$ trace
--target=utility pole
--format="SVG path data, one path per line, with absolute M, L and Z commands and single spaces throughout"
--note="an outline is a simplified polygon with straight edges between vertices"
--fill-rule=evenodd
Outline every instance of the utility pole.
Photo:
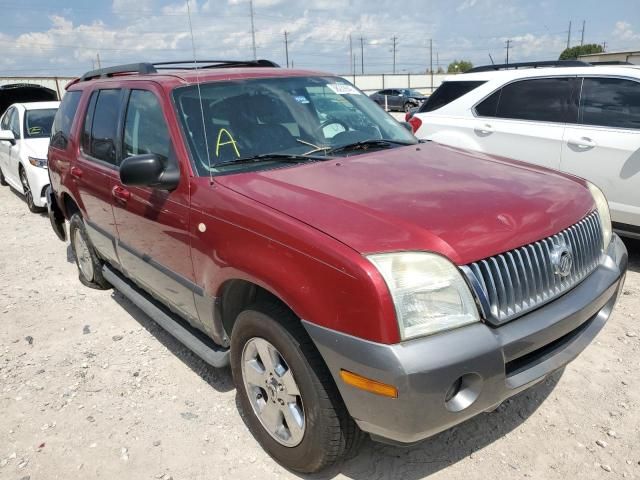
M 602 44 L 603 52 L 606 52 L 606 47 L 607 43 L 605 40 Z
M 285 49 L 286 63 L 286 67 L 289 68 L 289 63 L 288 44 L 288 33 L 285 29 L 284 33 Z
M 582 46 L 584 43 L 584 37 L 586 21 L 584 19 L 583 22 L 581 34 L 581 41 L 580 45 Z
M 396 53 L 397 41 L 397 37 L 395 36 L 392 37 L 393 53 L 393 74 L 397 73 L 396 72 Z
M 440 67 L 439 60 L 439 52 L 436 52 L 436 64 L 439 72 Z
M 571 32 L 572 23 L 570 20 L 569 25 L 568 32 L 567 43 L 567 47 L 565 48 L 570 48 Z
M 506 60 L 505 62 L 507 66 L 509 63 L 509 51 L 511 47 L 512 40 L 508 39 L 509 40 L 506 40 Z
M 364 39 L 361 35 L 360 39 L 361 49 L 361 73 L 363 76 L 364 72 Z
M 251 28 L 252 40 L 252 44 L 253 60 L 257 60 L 256 44 L 255 35 L 254 14 L 253 0 L 249 0 L 250 10 Z
M 354 75 L 355 73 L 354 59 L 353 52 L 352 36 L 350 33 L 349 38 L 349 63 L 351 72 L 351 75 Z
M 101 68 L 101 64 L 100 57 L 99 53 L 97 53 L 97 64 L 99 69 Z
M 432 39 L 429 40 L 430 58 L 430 74 L 431 88 L 431 92 L 433 92 L 434 81 L 433 62 L 433 58 Z

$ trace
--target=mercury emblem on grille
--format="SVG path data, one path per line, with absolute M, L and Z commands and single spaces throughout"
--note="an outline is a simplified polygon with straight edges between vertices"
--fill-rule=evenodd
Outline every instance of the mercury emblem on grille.
M 562 277 L 568 276 L 571 272 L 573 264 L 573 255 L 569 248 L 566 244 L 560 244 L 555 246 L 551 254 L 551 261 L 554 269 L 554 273 Z

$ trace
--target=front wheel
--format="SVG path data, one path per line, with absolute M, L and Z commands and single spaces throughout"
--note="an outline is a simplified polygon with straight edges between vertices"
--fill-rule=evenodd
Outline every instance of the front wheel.
M 403 108 L 405 113 L 408 113 L 415 105 L 410 102 L 406 102 Z
M 102 262 L 99 258 L 88 236 L 82 216 L 78 213 L 74 213 L 70 220 L 69 234 L 71 242 L 71 246 L 79 273 L 79 279 L 85 286 L 96 289 L 109 289 L 111 286 L 104 278 L 102 274 Z
M 274 302 L 254 304 L 239 315 L 233 329 L 231 343 L 231 367 L 241 406 L 250 429 L 263 448 L 277 461 L 287 468 L 304 473 L 318 472 L 356 450 L 364 435 L 349 415 L 330 374 L 320 355 L 297 317 L 285 307 Z
M 24 194 L 27 204 L 29 211 L 33 213 L 39 213 L 44 211 L 45 209 L 41 207 L 36 206 L 34 202 L 33 194 L 30 187 L 26 173 L 25 169 L 21 167 L 19 173 L 20 179 L 23 189 Z

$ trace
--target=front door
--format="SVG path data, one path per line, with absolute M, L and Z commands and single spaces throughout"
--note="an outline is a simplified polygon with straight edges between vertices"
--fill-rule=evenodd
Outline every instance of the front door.
M 172 191 L 122 185 L 118 177 L 112 186 L 114 212 L 118 233 L 118 252 L 125 273 L 163 302 L 198 326 L 199 322 L 195 306 L 194 293 L 202 295 L 202 289 L 195 284 L 190 249 L 189 224 L 189 183 L 187 175 L 182 174 L 178 187 Z M 177 162 L 173 149 L 163 109 L 151 85 L 149 90 L 135 89 L 130 91 L 124 118 L 122 145 L 122 158 L 142 154 L 156 154 L 166 162 Z
M 562 149 L 562 170 L 583 177 L 600 187 L 609 201 L 614 227 L 626 231 L 640 234 L 640 82 L 630 79 L 586 77 L 583 81 L 579 113 L 578 124 L 569 126 L 565 130 Z

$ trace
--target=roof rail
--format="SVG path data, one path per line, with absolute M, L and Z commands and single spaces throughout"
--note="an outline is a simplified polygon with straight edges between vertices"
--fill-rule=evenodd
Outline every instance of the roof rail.
M 133 73 L 143 74 L 158 73 L 152 63 L 133 63 L 97 69 L 85 73 L 80 79 L 80 81 L 84 81 L 96 78 L 105 78 L 113 76 L 114 74 Z
M 590 61 L 589 63 L 592 65 L 596 65 L 600 66 L 605 65 L 633 65 L 631 62 L 623 61 Z
M 188 70 L 193 69 L 223 68 L 242 67 L 266 67 L 279 68 L 278 64 L 272 61 L 263 59 L 244 61 L 246 60 L 192 60 L 159 62 L 153 64 L 153 66 L 159 69 L 176 69 L 178 65 L 179 68 Z
M 159 62 L 155 63 L 134 63 L 103 68 L 90 71 L 85 73 L 80 79 L 80 81 L 85 81 L 97 78 L 106 78 L 114 75 L 131 73 L 144 74 L 149 74 L 158 73 L 158 70 L 172 70 L 176 69 L 185 70 L 199 69 L 220 68 L 245 67 L 268 67 L 279 68 L 278 64 L 272 61 L 263 59 L 246 61 L 242 60 L 192 60 Z
M 466 73 L 482 72 L 504 70 L 508 69 L 529 68 L 554 67 L 584 67 L 591 66 L 591 64 L 583 61 L 575 60 L 559 60 L 555 61 L 548 61 L 526 62 L 503 64 L 487 65 L 475 67 L 467 71 Z

